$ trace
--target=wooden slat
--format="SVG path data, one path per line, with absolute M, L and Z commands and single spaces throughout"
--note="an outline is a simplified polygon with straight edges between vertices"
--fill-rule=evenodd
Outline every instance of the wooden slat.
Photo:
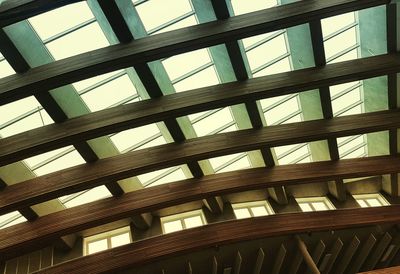
M 255 189 L 260 189 L 275 186 L 302 183 L 323 182 L 337 177 L 344 178 L 362 177 L 376 175 L 380 173 L 389 173 L 400 168 L 400 157 L 385 156 L 360 159 L 343 160 L 336 162 L 322 162 L 280 166 L 269 169 L 261 168 L 230 172 L 206 176 L 200 179 L 191 179 L 166 185 L 157 186 L 128 193 L 118 198 L 109 198 L 68 209 L 39 218 L 35 222 L 18 224 L 10 228 L 3 229 L 0 235 L 0 252 L 10 253 L 23 251 L 22 247 L 39 246 L 51 242 L 54 238 L 111 222 L 134 215 L 157 210 L 167 207 L 218 195 Z M 75 216 L 72 220 L 69 216 Z
M 372 234 L 371 233 L 367 241 L 365 241 L 361 248 L 359 253 L 358 254 L 349 266 L 348 273 L 357 273 L 367 258 L 369 254 L 376 242 L 376 237 Z
M 0 214 L 6 213 L 16 209 L 38 203 L 109 182 L 172 166 L 219 156 L 257 149 L 263 146 L 270 146 L 270 147 L 307 142 L 324 139 L 328 136 L 333 137 L 338 137 L 390 129 L 400 127 L 400 119 L 399 110 L 393 110 L 340 117 L 329 120 L 318 120 L 289 124 L 266 127 L 261 129 L 250 129 L 204 137 L 188 140 L 180 144 L 173 143 L 131 152 L 108 158 L 102 159 L 96 162 L 77 166 L 32 179 L 7 187 L 0 192 Z
M 263 249 L 261 248 L 260 247 L 257 254 L 257 258 L 255 263 L 254 268 L 253 274 L 260 274 L 263 266 L 265 255 L 265 253 Z
M 272 274 L 279 274 L 282 267 L 283 262 L 285 259 L 287 251 L 284 245 L 285 244 L 281 244 L 281 245 L 277 254 L 276 255 L 275 260 L 274 258 L 274 263 L 273 267 L 271 271 Z
M 392 240 L 392 236 L 388 233 L 385 233 L 383 237 L 380 240 L 376 247 L 366 261 L 362 267 L 362 271 L 367 271 L 375 268 L 376 265 L 381 258 L 384 252 Z
M 331 256 L 325 268 L 324 273 L 329 274 L 339 254 L 342 249 L 343 245 L 343 243 L 339 237 L 335 242 L 331 250 L 330 251 Z
M 236 254 L 235 261 L 233 270 L 233 274 L 240 274 L 240 272 L 242 264 L 242 257 L 239 251 L 238 250 Z
M 396 274 L 400 273 L 400 266 L 396 266 L 394 267 L 379 269 L 365 272 L 361 272 L 358 274 Z
M 241 82 L 228 83 L 166 96 L 155 100 L 149 100 L 116 107 L 89 114 L 69 120 L 60 125 L 56 124 L 43 127 L 0 140 L 0 165 L 8 164 L 28 157 L 72 144 L 84 140 L 95 138 L 127 129 L 165 120 L 172 117 L 177 117 L 198 112 L 240 103 L 250 99 L 255 100 L 311 89 L 323 85 L 329 85 L 371 77 L 393 72 L 400 71 L 400 54 L 379 56 L 328 65 L 323 68 L 312 68 L 257 78 Z
M 230 243 L 273 236 L 312 231 L 320 231 L 334 229 L 339 229 L 371 225 L 382 223 L 400 223 L 400 217 L 398 213 L 400 206 L 389 206 L 377 208 L 363 208 L 317 212 L 282 214 L 217 223 L 198 228 L 190 229 L 175 233 L 158 236 L 88 256 L 83 257 L 43 270 L 42 273 L 95 273 L 116 271 L 127 267 L 150 262 L 161 258 L 165 258 L 192 251 Z
M 317 0 L 310 0 L 289 4 L 229 18 L 225 20 L 206 23 L 185 28 L 140 39 L 124 44 L 115 45 L 85 53 L 48 64 L 33 69 L 22 76 L 9 76 L 0 80 L 0 103 L 3 104 L 26 97 L 35 93 L 51 89 L 104 73 L 155 60 L 181 53 L 222 43 L 305 23 L 311 20 L 319 19 L 355 10 L 388 3 L 388 0 L 327 0 L 323 1 Z
M 296 236 L 296 241 L 299 249 L 304 260 L 307 265 L 309 270 L 314 274 L 319 274 L 320 272 L 318 268 L 308 250 L 307 247 L 303 241 L 299 236 Z
M 212 264 L 212 274 L 217 274 L 218 270 L 218 262 L 216 257 L 214 256 L 213 255 Z
M 337 274 L 341 274 L 344 272 L 351 261 L 360 244 L 360 241 L 356 235 L 346 249 L 342 258 L 338 264 L 337 263 L 337 268 L 334 273 Z

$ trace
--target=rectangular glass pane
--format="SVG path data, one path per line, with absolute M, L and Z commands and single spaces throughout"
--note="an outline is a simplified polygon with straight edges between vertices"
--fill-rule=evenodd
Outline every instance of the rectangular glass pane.
M 126 233 L 112 237 L 111 238 L 111 246 L 112 248 L 124 245 L 130 243 L 130 236 L 128 231 L 127 233 Z
M 169 233 L 182 230 L 183 228 L 180 220 L 175 220 L 177 221 L 165 222 L 163 223 L 164 231 L 165 233 Z
M 95 241 L 88 243 L 88 254 L 91 254 L 105 250 L 108 248 L 107 241 L 107 239 L 101 239 L 103 240 Z
M 184 219 L 185 227 L 187 228 L 191 228 L 198 227 L 203 225 L 203 222 L 201 216 L 196 216 L 187 218 Z
M 234 209 L 234 212 L 237 219 L 250 218 L 251 216 L 251 215 L 248 209 L 246 208 L 240 208 L 238 209 Z

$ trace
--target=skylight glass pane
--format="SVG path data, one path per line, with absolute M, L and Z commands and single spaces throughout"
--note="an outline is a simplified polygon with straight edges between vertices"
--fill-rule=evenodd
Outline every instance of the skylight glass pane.
M 29 21 L 32 25 L 42 40 L 45 40 L 59 33 L 63 32 L 80 24 L 94 17 L 85 0 L 81 2 L 67 5 L 61 8 L 56 9 L 36 16 L 29 19 Z
M 285 40 L 284 35 L 279 35 L 279 36 L 247 52 L 247 55 L 250 67 L 253 70 L 263 65 L 284 54 L 287 53 L 286 43 Z
M 363 208 L 368 207 L 368 206 L 365 201 L 360 199 L 356 199 L 356 200 L 361 207 Z
M 278 159 L 278 163 L 281 165 L 294 163 L 301 158 L 306 155 L 309 154 L 308 146 L 302 146 L 302 147 L 289 154 L 282 158 Z
M 176 92 L 180 92 L 193 89 L 199 88 L 216 85 L 220 83 L 219 79 L 214 66 L 211 66 L 185 79 L 174 84 L 174 89 L 175 87 Z
M 358 87 L 355 89 L 346 93 L 337 98 L 332 101 L 332 109 L 334 113 L 336 113 L 357 102 L 360 102 L 362 98 L 361 97 L 361 93 Z
M 196 132 L 197 136 L 204 136 L 211 133 L 232 122 L 233 122 L 233 118 L 231 113 L 230 108 L 226 107 L 217 112 L 199 121 L 194 123 L 193 126 Z
M 265 41 L 270 39 L 273 37 L 271 36 L 278 35 L 276 34 L 280 31 L 273 31 L 275 32 L 271 32 L 250 37 L 242 39 L 243 44 L 246 50 L 248 50 L 249 47 L 255 46 L 255 44 L 260 43 L 262 42 L 260 41 Z
M 325 203 L 321 202 L 313 202 L 312 204 L 316 211 L 323 211 L 328 210 L 328 208 Z
M 29 96 L 29 97 L 0 106 L 0 125 L 2 125 L 7 122 L 12 120 L 15 118 L 40 107 L 41 107 L 40 103 L 33 96 Z
M 165 222 L 163 223 L 164 231 L 165 233 L 169 233 L 182 230 L 183 228 L 180 220 L 175 220 L 177 221 Z
M 91 242 L 88 245 L 88 254 L 91 254 L 105 250 L 108 248 L 107 241 L 107 239 L 102 239 L 102 240 Z
M 184 219 L 185 227 L 187 228 L 191 228 L 198 227 L 203 225 L 203 222 L 201 216 L 195 216 L 187 218 Z
M 150 187 L 158 185 L 160 185 L 168 183 L 182 180 L 187 179 L 182 169 L 180 168 L 173 172 L 168 174 L 148 185 Z
M 349 60 L 353 60 L 358 58 L 358 54 L 357 49 L 354 49 L 347 53 L 338 57 L 333 60 L 328 62 L 330 64 L 341 62 L 347 61 Z
M 331 86 L 329 87 L 331 96 L 332 98 L 334 97 L 340 93 L 346 90 L 351 89 L 359 84 L 359 81 L 353 81 L 355 82 L 350 82 L 342 84 Z
M 251 207 L 251 210 L 253 214 L 253 216 L 257 217 L 260 216 L 264 216 L 268 215 L 268 212 L 266 208 L 264 207 L 266 206 L 258 206 L 256 207 Z
M 281 120 L 293 113 L 300 110 L 300 108 L 297 97 L 294 97 L 286 101 L 266 112 L 264 114 L 267 124 L 268 125 L 272 125 L 277 123 Z
M 254 78 L 264 76 L 280 73 L 284 72 L 291 71 L 291 67 L 289 58 L 287 57 L 286 57 L 275 63 L 257 72 L 253 73 L 253 76 Z
M 357 158 L 366 156 L 367 155 L 366 148 L 364 145 L 363 147 L 361 147 L 354 151 L 344 156 L 339 157 L 342 159 L 344 159 Z
M 355 22 L 355 19 L 354 12 L 349 12 L 351 13 L 342 14 L 340 15 L 327 18 L 321 20 L 323 35 L 325 37 L 349 25 Z
M 144 25 L 146 30 L 149 31 L 178 17 L 192 11 L 192 6 L 188 0 L 174 0 L 172 4 L 170 1 L 160 0 L 149 0 L 137 6 L 136 8 L 142 21 Z
M 23 217 L 18 211 L 14 211 L 0 216 L 0 229 L 3 229 L 14 225 L 20 223 L 27 221 L 25 217 Z
M 118 78 L 100 86 L 82 95 L 81 96 L 92 112 L 96 111 L 101 110 L 116 104 L 129 97 L 137 94 L 136 90 L 132 82 L 128 76 L 124 74 L 124 76 Z
M 198 23 L 195 16 L 193 15 L 189 17 L 188 17 L 177 22 L 164 28 L 160 29 L 160 30 L 153 33 L 151 34 L 157 34 L 161 33 L 178 29 L 194 25 L 198 24 Z
M 235 15 L 238 15 L 260 10 L 272 7 L 277 5 L 277 1 L 275 0 L 266 0 L 262 1 L 258 0 L 231 0 L 232 5 Z
M 378 207 L 383 205 L 379 202 L 379 200 L 375 198 L 374 198 L 372 199 L 368 199 L 366 200 L 368 204 L 372 207 Z
M 35 170 L 35 174 L 39 176 L 40 176 L 57 171 L 64 169 L 81 164 L 85 163 L 85 162 L 81 155 L 75 150 L 71 152 L 62 157 L 55 160 Z
M 354 158 L 362 156 L 364 156 L 367 154 L 366 147 L 366 135 L 362 135 L 358 136 L 350 136 L 342 137 L 337 139 L 339 151 L 339 156 L 344 159 L 349 158 Z
M 68 208 L 69 208 L 84 204 L 109 197 L 113 196 L 105 186 L 100 186 L 89 190 L 80 195 L 75 198 L 70 200 L 70 201 L 64 203 L 64 205 Z
M 0 78 L 2 78 L 16 73 L 15 72 L 13 69 L 6 60 L 2 60 L 4 61 L 0 61 Z M 0 54 L 0 60 L 2 56 Z
M 354 107 L 346 111 L 339 114 L 335 114 L 334 116 L 339 116 L 337 117 L 349 115 L 359 114 L 363 112 L 362 108 L 362 104 L 359 104 Z
M 146 143 L 146 140 L 151 141 L 156 138 L 159 141 L 154 145 L 162 144 L 166 144 L 165 140 L 162 136 L 154 138 L 151 137 L 161 135 L 159 128 L 156 124 L 150 124 L 143 126 L 123 131 L 112 136 L 111 139 L 120 152 L 124 152 L 128 149 L 133 147 L 133 148 L 137 149 L 141 147 Z
M 130 241 L 130 237 L 129 233 L 126 233 L 112 237 L 111 238 L 111 246 L 112 248 L 120 246 L 127 244 L 129 244 L 131 240 Z
M 365 140 L 363 135 L 361 135 L 347 142 L 344 142 L 344 140 L 349 140 L 351 137 L 350 138 L 346 137 L 338 138 L 339 154 L 342 155 L 346 152 L 359 145 L 364 144 Z
M 234 209 L 234 212 L 237 219 L 250 218 L 251 216 L 251 215 L 248 209 L 246 208 L 240 208 L 238 209 Z
M 212 61 L 207 49 L 201 49 L 194 51 L 185 53 L 173 56 L 162 61 L 163 64 L 169 76 L 172 81 L 183 75 Z
M 69 34 L 51 42 L 46 45 L 50 52 L 56 60 L 62 59 L 82 53 L 101 48 L 108 46 L 109 44 L 97 22 L 95 22 L 87 26 L 77 30 Z
M 218 170 L 228 162 L 234 160 L 235 158 L 239 158 L 242 156 L 244 157 L 245 154 L 243 153 L 235 153 L 237 154 L 232 154 L 218 157 L 212 158 L 209 159 L 210 163 L 214 170 Z M 249 166 L 247 165 L 246 165 L 242 167 L 244 168 Z
M 308 203 L 299 203 L 299 205 L 302 211 L 305 212 L 309 212 L 313 211 L 313 210 Z
M 81 91 L 94 85 L 98 83 L 107 79 L 115 77 L 115 75 L 119 75 L 119 74 L 123 73 L 124 70 L 117 70 L 119 71 L 115 71 L 100 75 L 93 77 L 77 82 L 73 83 L 74 88 L 75 87 L 77 91 Z
M 28 158 L 24 160 L 28 165 L 28 166 L 32 168 L 45 161 L 49 160 L 49 159 L 57 156 L 58 155 L 63 154 L 63 152 L 71 151 L 74 148 L 71 146 L 67 146 L 69 147 L 65 147 L 51 151 L 41 154 Z
M 45 110 L 41 110 L 34 113 L 0 130 L 0 135 L 4 137 L 6 137 L 14 135 L 23 132 L 46 125 L 53 123 L 53 121 L 50 117 Z
M 217 171 L 216 173 L 228 172 L 231 171 L 245 169 L 250 167 L 251 165 L 247 155 L 244 157 L 243 157 L 229 165 Z
M 332 57 L 332 56 L 349 48 L 357 44 L 356 28 L 354 27 L 330 39 L 324 43 L 325 51 L 327 60 L 328 59 Z

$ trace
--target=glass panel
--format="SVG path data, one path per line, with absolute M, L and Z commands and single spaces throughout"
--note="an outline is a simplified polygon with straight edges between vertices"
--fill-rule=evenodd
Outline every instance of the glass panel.
M 182 169 L 181 168 L 177 170 L 167 175 L 166 175 L 160 179 L 157 180 L 149 185 L 148 185 L 149 187 L 153 186 L 160 185 L 172 182 L 183 180 L 187 178 L 184 173 Z
M 335 58 L 334 60 L 327 62 L 331 64 L 334 63 L 343 62 L 345 61 L 357 59 L 358 57 L 357 49 L 355 49 L 345 54 L 340 56 L 341 57 Z
M 279 36 L 247 52 L 247 55 L 250 67 L 253 70 L 263 65 L 284 54 L 287 53 L 286 43 L 285 40 L 284 35 L 279 35 Z
M 160 0 L 149 0 L 137 6 L 136 8 L 143 23 L 147 31 L 151 30 L 180 16 L 192 11 L 191 3 L 187 0 L 174 0 L 172 6 L 170 1 Z
M 25 132 L 29 130 L 53 123 L 53 121 L 47 113 L 46 111 L 42 110 L 40 111 L 34 112 L 34 113 L 28 116 L 27 117 L 17 121 L 6 127 L 0 130 L 0 133 L 2 137 L 6 137 L 14 135 L 20 133 Z
M 81 164 L 85 163 L 85 162 L 81 155 L 75 150 L 71 152 L 35 170 L 35 175 L 40 176 L 57 171 L 64 169 Z
M 272 7 L 278 4 L 276 0 L 266 0 L 262 1 L 258 0 L 231 0 L 232 5 L 235 15 L 238 15 L 247 13 Z
M 136 90 L 132 82 L 128 76 L 124 74 L 124 76 L 118 78 L 105 84 L 98 87 L 82 95 L 81 96 L 92 112 L 96 111 L 101 110 L 116 104 L 129 97 L 137 94 Z
M 374 198 L 372 199 L 366 199 L 366 202 L 372 207 L 377 207 L 382 206 L 382 205 L 378 199 Z
M 73 83 L 73 86 L 77 89 L 75 90 L 81 91 L 94 85 L 108 78 L 117 77 L 114 75 L 117 75 L 123 73 L 124 70 L 117 70 L 119 71 L 115 71 L 108 73 L 104 74 L 93 77 L 77 82 Z
M 101 240 L 88 243 L 88 254 L 91 254 L 105 250 L 108 248 L 107 241 L 107 239 L 103 239 Z
M 287 57 L 277 62 L 258 72 L 252 74 L 254 78 L 264 76 L 280 73 L 284 72 L 291 71 L 291 67 L 289 58 Z
M 313 211 L 313 210 L 308 203 L 299 203 L 299 205 L 302 211 L 304 212 L 308 212 Z
M 154 186 L 163 184 L 175 181 L 186 179 L 186 177 L 181 169 L 177 169 L 176 167 L 171 167 L 173 168 L 167 168 L 147 173 L 143 174 L 137 176 L 138 178 L 144 186 Z
M 349 89 L 359 84 L 359 81 L 354 81 L 356 82 L 351 82 L 337 85 L 331 86 L 329 87 L 331 96 L 332 98 L 336 95 L 347 89 Z
M 355 19 L 354 12 L 349 12 L 351 13 L 348 13 L 323 19 L 321 21 L 323 36 L 325 37 L 349 25 L 355 22 Z
M 349 48 L 357 44 L 356 33 L 356 28 L 354 27 L 330 39 L 324 43 L 325 51 L 327 60 L 328 59 L 332 57 L 332 56 Z
M 250 167 L 251 166 L 250 162 L 248 158 L 248 156 L 246 156 L 242 158 L 227 166 L 217 171 L 216 173 L 228 172 L 231 171 L 245 169 Z
M 194 123 L 193 126 L 196 132 L 197 136 L 204 136 L 211 133 L 224 126 L 232 122 L 233 122 L 233 118 L 231 114 L 230 108 L 226 107 L 203 119 L 199 121 Z M 189 118 L 193 117 L 194 116 L 189 116 Z
M 163 28 L 160 30 L 153 33 L 151 34 L 157 34 L 161 33 L 178 29 L 194 25 L 198 24 L 198 23 L 195 16 L 194 15 L 189 17 L 188 17 L 164 28 Z
M 1 229 L 2 229 L 13 226 L 14 225 L 25 222 L 28 220 L 25 217 L 21 216 L 16 219 L 12 221 L 1 227 Z
M 234 209 L 234 212 L 237 219 L 250 218 L 251 216 L 251 215 L 248 209 L 246 208 L 241 208 L 239 209 Z
M 363 208 L 368 207 L 368 206 L 365 202 L 364 200 L 359 199 L 355 200 L 357 201 L 359 205 Z
M 14 211 L 0 216 L 0 229 L 2 229 L 22 222 L 27 221 L 18 211 Z
M 46 45 L 50 52 L 56 60 L 62 59 L 82 53 L 104 47 L 109 45 L 100 27 L 97 22 L 96 22 L 77 30 L 69 34 L 51 42 Z
M 13 69 L 6 60 L 4 60 L 0 62 L 0 78 L 2 78 L 16 73 L 15 72 Z M 0 60 L 2 56 L 0 54 Z
M 193 89 L 216 85 L 220 83 L 219 79 L 214 66 L 211 66 L 185 79 L 174 84 L 174 89 L 175 87 L 176 92 L 180 92 Z
M 253 216 L 257 217 L 260 216 L 264 216 L 268 215 L 268 212 L 266 208 L 264 207 L 266 206 L 258 206 L 256 207 L 251 207 L 251 210 L 253 214 Z
M 295 97 L 279 105 L 264 113 L 267 124 L 270 125 L 275 124 L 286 117 L 295 112 L 300 110 L 300 107 L 298 103 L 297 97 Z
M 89 190 L 80 195 L 75 198 L 70 200 L 70 201 L 64 203 L 64 205 L 68 208 L 69 208 L 84 204 L 109 197 L 113 196 L 105 186 L 100 186 Z
M 243 154 L 244 153 L 237 153 L 235 154 L 225 155 L 223 156 L 212 158 L 209 159 L 210 163 L 214 170 L 217 170 L 226 163 L 236 158 L 237 158 Z
M 332 101 L 332 108 L 334 113 L 336 113 L 351 105 L 362 100 L 361 95 L 359 88 L 357 88 L 343 95 Z
M 295 163 L 295 161 L 309 153 L 308 145 L 304 146 L 302 146 L 302 147 L 294 151 L 286 156 L 282 158 L 278 159 L 278 163 L 281 165 Z
M 0 106 L 0 125 L 4 125 L 3 124 L 12 120 L 28 112 L 32 111 L 41 107 L 40 103 L 32 96 L 26 98 L 10 103 Z
M 132 241 L 130 241 L 130 237 L 129 233 L 126 233 L 112 237 L 111 238 L 111 246 L 112 248 L 120 246 L 127 244 L 128 244 Z
M 175 220 L 177 221 L 165 222 L 163 223 L 164 231 L 165 233 L 169 233 L 182 230 L 183 228 L 180 220 Z
M 187 228 L 191 228 L 198 227 L 203 225 L 203 222 L 201 216 L 193 216 L 195 217 L 186 218 L 184 219 L 185 227 Z
M 48 152 L 38 155 L 28 158 L 24 160 L 28 165 L 31 168 L 33 168 L 41 163 L 42 163 L 58 155 L 65 153 L 67 153 L 67 151 L 73 150 L 73 147 L 71 146 L 67 146 L 69 147 L 65 147 Z
M 212 61 L 207 49 L 201 49 L 194 51 L 185 53 L 173 56 L 162 61 L 163 64 L 171 80 L 173 81 L 179 77 L 183 76 L 183 75 Z
M 85 0 L 81 2 L 67 5 L 61 8 L 56 9 L 36 16 L 29 19 L 29 21 L 32 25 L 42 40 L 45 40 L 59 33 L 63 32 L 76 26 L 94 17 Z
M 328 210 L 328 208 L 326 204 L 322 202 L 313 202 L 312 204 L 315 209 L 315 210 L 319 211 L 323 211 Z

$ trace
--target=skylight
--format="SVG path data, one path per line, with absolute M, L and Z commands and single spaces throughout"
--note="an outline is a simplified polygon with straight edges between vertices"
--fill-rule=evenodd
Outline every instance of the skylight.
M 140 181 L 144 187 L 148 187 L 155 186 L 172 182 L 183 180 L 187 178 L 182 169 L 183 168 L 178 166 L 178 167 L 167 168 L 147 173 L 143 174 L 137 176 Z
M 2 78 L 10 75 L 15 74 L 15 72 L 14 70 L 7 61 L 8 60 L 5 60 L 3 56 L 0 53 L 0 78 Z
M 0 216 L 0 230 L 17 224 L 20 223 L 27 221 L 25 217 L 22 216 L 19 212 L 15 211 Z

